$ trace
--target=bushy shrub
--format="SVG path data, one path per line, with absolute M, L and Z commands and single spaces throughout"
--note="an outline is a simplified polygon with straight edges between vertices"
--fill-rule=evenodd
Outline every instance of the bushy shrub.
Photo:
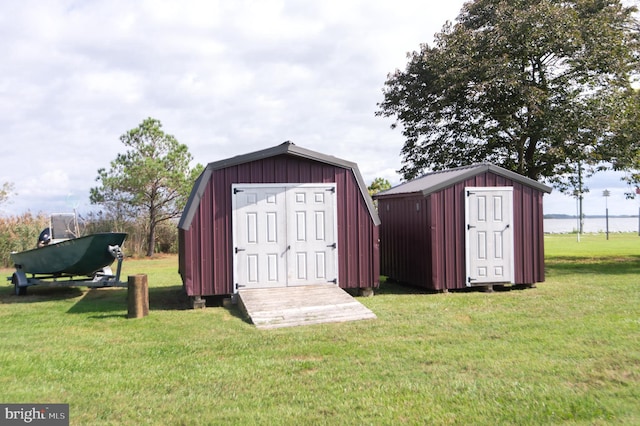
M 170 221 L 162 222 L 156 229 L 156 252 L 161 253 L 171 253 L 173 254 L 178 253 L 178 232 L 177 223 L 171 219 Z

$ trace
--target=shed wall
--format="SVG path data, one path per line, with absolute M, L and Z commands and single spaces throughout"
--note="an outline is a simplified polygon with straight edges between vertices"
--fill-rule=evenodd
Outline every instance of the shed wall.
M 466 288 L 465 237 L 465 199 L 464 188 L 468 186 L 491 187 L 512 186 L 514 196 L 514 284 L 529 284 L 544 281 L 544 240 L 542 203 L 543 193 L 501 176 L 488 172 L 478 175 L 423 197 L 412 194 L 379 199 L 379 214 L 381 219 L 380 236 L 381 273 L 395 280 L 434 290 Z
M 213 172 L 188 230 L 179 229 L 180 253 L 180 271 L 187 294 L 191 296 L 223 295 L 233 293 L 233 243 L 231 199 L 231 184 L 238 183 L 335 183 L 337 192 L 338 259 L 339 265 L 338 280 L 341 288 L 379 287 L 379 232 L 370 215 L 354 175 L 350 170 L 311 160 L 284 155 L 280 155 L 212 171 Z

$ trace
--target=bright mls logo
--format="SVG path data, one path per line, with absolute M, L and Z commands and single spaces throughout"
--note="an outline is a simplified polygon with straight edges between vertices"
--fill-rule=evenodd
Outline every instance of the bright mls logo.
M 5 425 L 23 425 L 27 424 L 32 425 L 65 426 L 69 425 L 69 404 L 0 404 L 0 424 Z

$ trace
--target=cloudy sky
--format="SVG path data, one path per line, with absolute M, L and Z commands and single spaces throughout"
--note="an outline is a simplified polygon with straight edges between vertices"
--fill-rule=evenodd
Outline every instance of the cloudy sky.
M 387 73 L 407 65 L 406 52 L 418 50 L 420 42 L 430 42 L 446 21 L 455 19 L 464 1 L 276 0 L 182 0 L 178 1 L 80 0 L 3 0 L 0 4 L 0 182 L 14 182 L 16 194 L 0 210 L 0 214 L 9 215 L 25 212 L 89 211 L 88 190 L 96 184 L 97 171 L 125 150 L 118 137 L 150 116 L 161 120 L 164 130 L 188 146 L 196 162 L 203 164 L 273 146 L 288 139 L 303 147 L 356 162 L 368 184 L 377 176 L 399 184 L 400 152 L 403 142 L 399 130 L 390 130 L 391 120 L 374 116 Z M 612 192 L 608 201 L 611 214 L 636 214 L 639 202 L 624 200 L 625 188 L 617 175 L 603 175 L 590 181 L 591 192 L 585 199 L 586 214 L 603 214 L 602 190 L 607 187 Z M 575 200 L 557 193 L 545 198 L 545 213 L 575 213 Z

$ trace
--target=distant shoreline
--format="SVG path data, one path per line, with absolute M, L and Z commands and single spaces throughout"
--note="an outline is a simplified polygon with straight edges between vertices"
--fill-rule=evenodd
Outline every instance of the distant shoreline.
M 544 229 L 545 233 L 566 233 L 575 232 L 580 225 L 579 222 L 583 222 L 583 233 L 600 233 L 608 231 L 610 232 L 637 232 L 640 228 L 640 224 L 637 216 L 610 216 L 607 221 L 606 216 L 589 216 L 579 221 L 576 216 L 564 215 L 548 215 L 553 217 L 545 216 L 544 223 Z

